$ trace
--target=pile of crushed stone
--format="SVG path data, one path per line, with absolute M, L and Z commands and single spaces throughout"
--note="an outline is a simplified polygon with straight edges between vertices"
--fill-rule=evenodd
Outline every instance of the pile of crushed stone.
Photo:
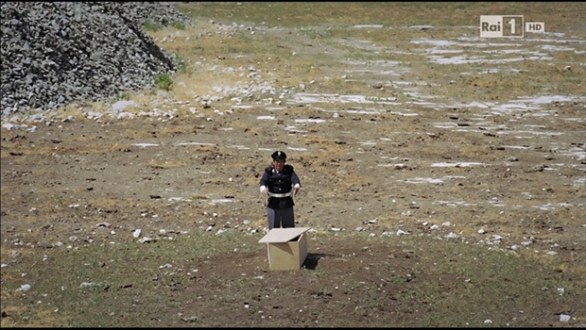
M 142 29 L 144 23 L 149 22 L 165 26 L 173 23 L 191 25 L 191 19 L 183 15 L 170 3 L 156 2 L 2 2 L 0 10 L 1 26 L 1 110 L 3 116 L 32 109 L 49 110 L 77 101 L 87 100 L 98 101 L 116 98 L 122 91 L 138 89 L 154 85 L 154 76 L 163 73 L 172 73 L 175 69 L 173 56 L 165 53 Z

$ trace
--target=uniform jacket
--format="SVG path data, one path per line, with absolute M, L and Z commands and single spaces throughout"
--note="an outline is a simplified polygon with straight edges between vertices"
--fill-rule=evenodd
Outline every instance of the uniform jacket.
M 294 167 L 288 164 L 285 164 L 283 169 L 281 172 L 277 172 L 273 165 L 266 167 L 259 184 L 267 187 L 270 193 L 275 193 L 280 194 L 292 192 L 292 186 L 296 184 L 300 184 L 300 180 L 294 170 Z M 288 208 L 293 206 L 294 202 L 292 196 L 286 197 L 269 197 L 268 203 L 267 207 L 275 209 Z

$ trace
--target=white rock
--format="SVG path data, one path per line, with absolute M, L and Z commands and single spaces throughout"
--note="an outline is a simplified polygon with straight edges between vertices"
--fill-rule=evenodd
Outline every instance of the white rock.
M 399 236 L 410 234 L 407 232 L 399 229 L 398 231 L 397 229 L 396 235 Z
M 449 233 L 449 234 L 444 237 L 449 238 L 455 238 L 459 237 L 458 235 L 452 232 Z
M 155 239 L 148 237 L 144 237 L 142 238 L 141 238 L 137 241 L 140 243 L 144 243 L 149 242 L 156 241 Z
M 119 101 L 113 104 L 111 110 L 115 112 L 116 114 L 122 111 L 123 111 L 129 107 L 139 107 L 139 104 L 133 101 L 129 101 L 123 100 L 121 101 Z
M 31 285 L 29 284 L 23 284 L 18 290 L 18 291 L 22 291 L 25 292 L 30 290 L 31 289 Z
M 2 128 L 9 130 L 14 130 L 20 127 L 18 125 L 10 124 L 12 123 L 7 123 L 2 125 Z

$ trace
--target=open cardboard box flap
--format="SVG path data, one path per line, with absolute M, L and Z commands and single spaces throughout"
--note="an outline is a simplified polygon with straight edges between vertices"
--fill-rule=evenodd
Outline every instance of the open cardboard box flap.
M 291 228 L 274 228 L 269 231 L 264 237 L 259 240 L 259 243 L 277 243 L 286 242 L 290 241 L 299 236 L 311 228 L 312 227 L 295 227 Z

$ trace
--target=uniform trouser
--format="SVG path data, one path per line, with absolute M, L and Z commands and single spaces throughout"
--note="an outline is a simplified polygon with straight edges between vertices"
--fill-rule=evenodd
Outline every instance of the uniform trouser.
M 294 221 L 294 212 L 293 207 L 286 208 L 282 209 L 274 209 L 267 207 L 266 210 L 267 211 L 268 227 L 270 229 L 283 227 L 281 228 L 287 228 L 295 226 Z

